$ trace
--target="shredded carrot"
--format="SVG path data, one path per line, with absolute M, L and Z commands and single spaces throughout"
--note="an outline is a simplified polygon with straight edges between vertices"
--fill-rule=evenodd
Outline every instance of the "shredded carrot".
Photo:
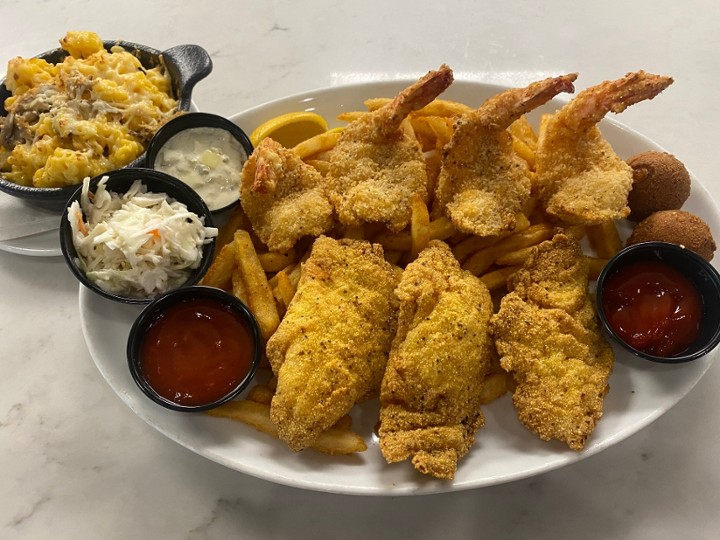
M 88 235 L 88 232 L 85 226 L 81 215 L 78 215 L 77 218 L 78 228 L 83 235 L 86 236 Z

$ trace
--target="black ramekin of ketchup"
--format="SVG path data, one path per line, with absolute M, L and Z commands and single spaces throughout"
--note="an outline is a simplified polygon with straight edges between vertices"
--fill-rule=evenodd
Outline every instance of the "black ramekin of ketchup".
M 694 252 L 679 245 L 663 242 L 647 242 L 633 245 L 622 250 L 608 262 L 598 278 L 596 297 L 598 315 L 604 330 L 627 350 L 642 358 L 661 363 L 682 363 L 696 359 L 710 352 L 720 341 L 720 275 L 711 264 Z
M 159 297 L 146 307 L 132 326 L 127 343 L 127 357 L 131 375 L 139 387 L 150 399 L 169 409 L 188 412 L 209 410 L 231 400 L 246 388 L 254 376 L 262 355 L 263 342 L 257 322 L 247 307 L 239 300 L 223 290 L 201 286 L 191 286 L 174 290 Z

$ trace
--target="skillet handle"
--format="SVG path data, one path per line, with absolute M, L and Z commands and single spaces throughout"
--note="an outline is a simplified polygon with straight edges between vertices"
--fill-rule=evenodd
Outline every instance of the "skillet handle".
M 174 82 L 174 91 L 179 102 L 181 110 L 189 110 L 192 91 L 196 83 L 209 75 L 213 68 L 213 64 L 210 56 L 205 49 L 197 45 L 187 44 L 189 45 L 179 45 L 166 50 L 162 54 L 167 68 Z

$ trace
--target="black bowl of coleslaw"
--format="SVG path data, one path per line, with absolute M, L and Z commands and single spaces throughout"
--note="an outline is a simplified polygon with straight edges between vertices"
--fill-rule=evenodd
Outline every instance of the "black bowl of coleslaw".
M 118 45 L 135 56 L 146 70 L 158 66 L 163 66 L 170 78 L 172 97 L 178 101 L 177 111 L 189 111 L 192 105 L 191 96 L 196 83 L 209 75 L 212 70 L 212 61 L 206 50 L 197 45 L 179 45 L 163 51 L 140 44 L 119 40 L 103 40 L 103 46 L 108 51 Z M 84 178 L 77 178 L 77 182 L 73 185 L 61 187 L 38 187 L 19 184 L 10 180 L 0 170 L 0 191 L 47 209 L 60 211 Z M 0 117 L 5 117 L 3 126 L 0 130 L 0 148 L 5 146 L 2 141 L 6 139 L 10 143 L 14 129 L 5 106 L 5 100 L 13 94 L 6 88 L 4 76 L 0 81 Z M 69 56 L 68 52 L 60 47 L 39 54 L 34 57 L 45 60 L 53 65 L 60 63 Z M 144 167 L 145 151 L 127 165 L 127 167 Z
M 60 224 L 60 244 L 62 253 L 70 270 L 81 283 L 95 293 L 111 300 L 134 304 L 146 304 L 168 291 L 195 284 L 202 278 L 212 261 L 217 233 L 208 207 L 196 192 L 178 179 L 159 171 L 143 168 L 124 168 L 94 177 L 83 183 L 67 202 Z

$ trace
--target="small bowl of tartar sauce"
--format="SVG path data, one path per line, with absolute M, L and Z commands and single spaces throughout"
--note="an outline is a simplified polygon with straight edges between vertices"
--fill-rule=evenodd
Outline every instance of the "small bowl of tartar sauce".
M 221 214 L 239 203 L 240 184 L 243 165 L 254 150 L 249 138 L 241 128 L 226 118 L 214 114 L 198 112 L 184 114 L 175 118 L 167 123 L 157 132 L 148 145 L 146 156 L 146 167 L 163 172 L 177 178 L 187 184 L 199 194 L 214 215 Z

